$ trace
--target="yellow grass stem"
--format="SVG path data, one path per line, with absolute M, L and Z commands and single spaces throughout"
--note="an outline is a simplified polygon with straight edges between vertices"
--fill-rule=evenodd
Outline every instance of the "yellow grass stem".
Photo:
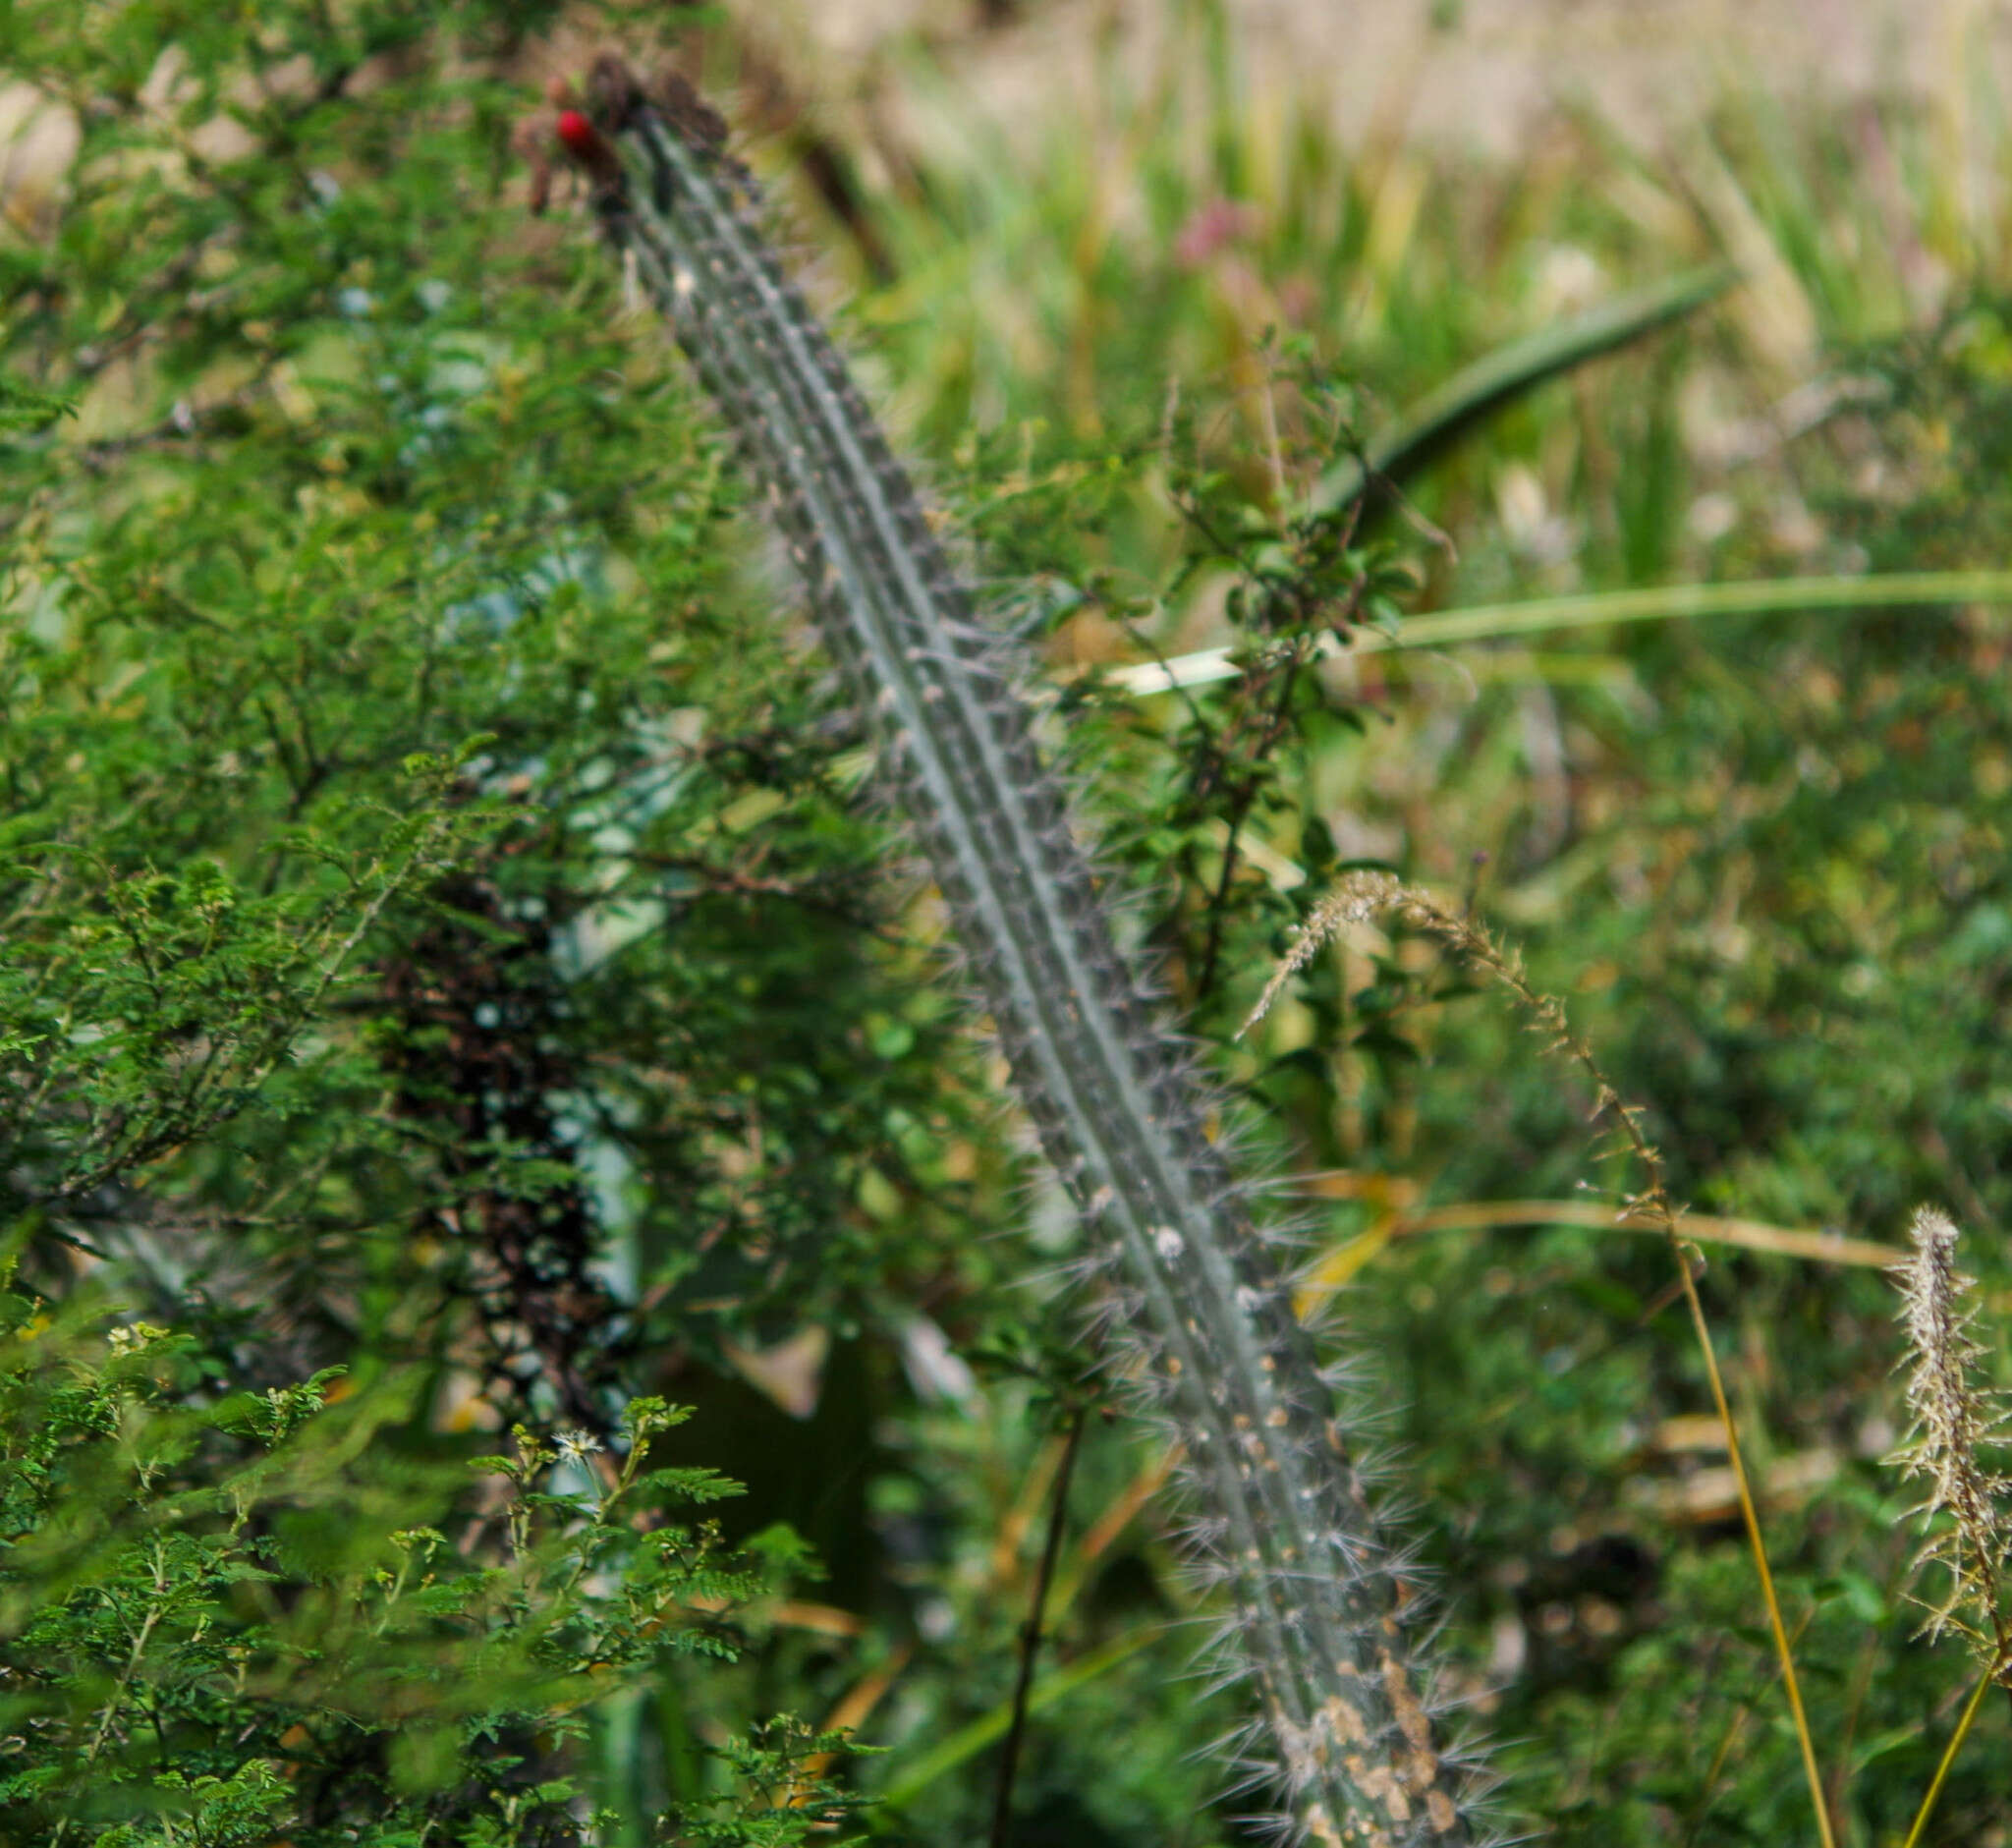
M 1302 1300 L 1323 1301 L 1354 1278 L 1393 1241 L 1440 1232 L 1548 1226 L 1574 1226 L 1605 1231 L 1662 1234 L 1662 1226 L 1631 1218 L 1609 1206 L 1593 1201 L 1511 1201 L 1459 1203 L 1422 1211 L 1385 1210 L 1370 1227 L 1327 1254 L 1311 1268 L 1301 1288 Z M 1898 1248 L 1816 1230 L 1786 1228 L 1749 1219 L 1685 1213 L 1681 1221 L 1683 1237 L 1699 1243 L 1820 1262 L 1889 1269 L 1905 1256 Z
M 1994 1673 L 1989 1669 L 1979 1679 L 1939 1763 L 1933 1779 L 1925 1797 L 1902 1848 L 1918 1848 L 1945 1782 L 1985 1696 L 1995 1679 Z
M 1765 1601 L 1823 1848 L 1834 1848 L 1835 1839 L 1823 1783 L 1793 1659 L 1793 1653 L 1775 1590 L 1759 1515 L 1705 1317 L 1684 1243 L 1671 1216 L 1668 1222 L 1668 1233 L 1697 1338 L 1705 1363 L 1713 1399 L 1726 1438 L 1729 1462 L 1735 1477 L 1741 1509 Z

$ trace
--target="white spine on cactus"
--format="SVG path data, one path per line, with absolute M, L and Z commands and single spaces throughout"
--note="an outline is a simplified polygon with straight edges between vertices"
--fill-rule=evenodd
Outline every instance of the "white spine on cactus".
M 1040 757 L 1007 645 L 986 632 L 844 363 L 762 236 L 753 183 L 721 152 L 699 105 L 681 86 L 649 98 L 609 61 L 595 75 L 597 110 L 614 151 L 595 178 L 602 224 L 661 309 L 754 462 L 828 642 L 874 720 L 885 763 L 946 899 L 1043 1148 L 1083 1213 L 1106 1299 L 1101 1337 L 1126 1392 L 1178 1442 L 1196 1562 L 1232 1599 L 1218 1668 L 1255 1684 L 1262 1716 L 1237 1743 L 1240 1771 L 1283 1797 L 1269 1819 L 1290 1838 L 1369 1848 L 1471 1842 L 1463 1766 L 1437 1747 L 1419 1649 L 1417 1582 L 1366 1489 L 1360 1429 L 1346 1428 L 1263 1227 L 1205 1127 L 1210 1099 L 1116 948 L 1108 904 L 1071 826 L 1067 789 Z

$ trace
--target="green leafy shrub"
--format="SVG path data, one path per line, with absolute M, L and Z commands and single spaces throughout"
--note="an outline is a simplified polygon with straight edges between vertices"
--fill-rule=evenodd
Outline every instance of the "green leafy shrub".
M 549 1844 L 589 1838 L 593 1809 L 571 1764 L 592 1710 L 674 1655 L 734 1656 L 731 1608 L 759 1588 L 759 1574 L 722 1552 L 715 1528 L 677 1520 L 737 1490 L 706 1469 L 645 1469 L 650 1443 L 684 1415 L 647 1398 L 629 1403 L 616 1457 L 580 1432 L 542 1441 L 520 1428 L 512 1453 L 472 1460 L 488 1486 L 472 1502 L 446 1466 L 397 1468 L 383 1441 L 410 1415 L 413 1380 L 387 1377 L 356 1393 L 333 1372 L 257 1395 L 222 1390 L 194 1342 L 141 1322 L 100 1327 L 77 1308 L 56 1314 L 9 1293 L 0 1372 L 0 1722 L 8 1839 L 111 1844 L 354 1843 Z M 734 1748 L 736 1767 L 757 1791 L 833 1738 L 801 1745 L 789 1724 Z M 809 1776 L 763 1840 L 789 1841 L 835 1814 L 833 1793 Z M 689 1839 L 742 1840 L 717 1821 Z

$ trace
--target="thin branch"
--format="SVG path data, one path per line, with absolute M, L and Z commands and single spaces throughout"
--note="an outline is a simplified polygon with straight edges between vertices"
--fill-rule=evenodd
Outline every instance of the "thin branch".
M 1070 1411 L 1063 1452 L 1057 1475 L 1043 1549 L 1034 1588 L 1029 1617 L 1022 1635 L 1020 1665 L 1012 1703 L 1012 1714 L 1001 1757 L 988 1848 L 1009 1848 L 1012 1794 L 1025 1728 L 1027 1706 L 1041 1638 L 1044 1608 L 1059 1552 L 1066 1518 L 1068 1493 L 1084 1428 L 1084 1415 L 1080 1407 Z

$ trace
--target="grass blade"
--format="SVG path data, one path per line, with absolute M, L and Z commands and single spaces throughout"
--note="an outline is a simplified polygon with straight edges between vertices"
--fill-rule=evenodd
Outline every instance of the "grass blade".
M 1466 366 L 1366 445 L 1363 457 L 1348 456 L 1329 467 L 1315 494 L 1316 512 L 1338 512 L 1363 494 L 1367 478 L 1400 484 L 1420 473 L 1478 423 L 1541 385 L 1686 317 L 1723 293 L 1737 277 L 1732 267 L 1717 263 L 1634 292 L 1555 327 L 1522 338 Z
M 2012 604 L 2012 570 L 1979 569 L 1667 586 L 1533 599 L 1435 612 L 1405 618 L 1395 638 L 1365 630 L 1344 644 L 1331 635 L 1320 638 L 1319 652 L 1332 656 L 1355 650 L 1441 647 L 1589 628 L 1668 620 L 1805 612 L 1842 613 L 1892 607 Z M 1214 683 L 1237 676 L 1236 647 L 1221 647 L 1111 670 L 1106 677 L 1112 686 L 1141 696 Z

